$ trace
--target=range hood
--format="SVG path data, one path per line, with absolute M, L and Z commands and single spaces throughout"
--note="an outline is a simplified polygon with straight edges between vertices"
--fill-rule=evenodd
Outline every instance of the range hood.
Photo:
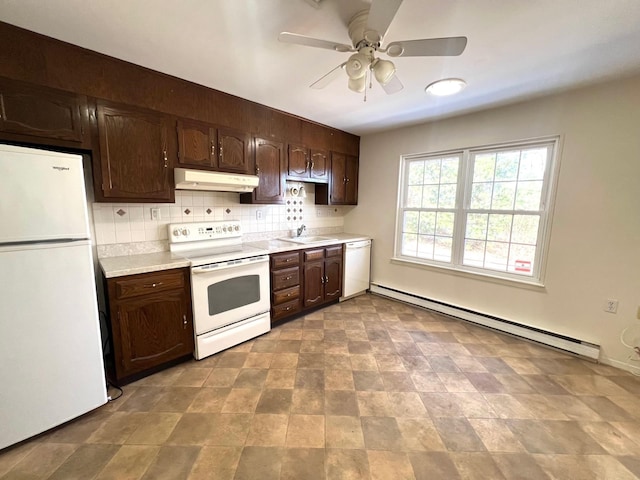
M 258 185 L 259 181 L 259 177 L 255 175 L 250 175 L 226 173 L 192 169 L 174 168 L 175 189 L 190 190 L 221 191 L 224 192 L 252 192 Z

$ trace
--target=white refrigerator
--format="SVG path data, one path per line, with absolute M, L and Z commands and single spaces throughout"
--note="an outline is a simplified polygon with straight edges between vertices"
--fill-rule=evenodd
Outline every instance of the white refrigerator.
M 106 403 L 107 397 L 90 235 L 82 156 L 0 144 L 0 450 L 77 417 Z

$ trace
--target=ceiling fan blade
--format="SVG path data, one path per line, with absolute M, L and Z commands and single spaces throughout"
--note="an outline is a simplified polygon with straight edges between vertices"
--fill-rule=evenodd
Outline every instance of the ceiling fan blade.
M 386 52 L 389 56 L 394 57 L 421 56 L 458 56 L 464 51 L 467 44 L 467 37 L 453 37 L 413 40 L 390 42 L 386 48 Z
M 394 74 L 390 81 L 385 84 L 386 85 L 381 85 L 382 87 L 388 95 L 391 95 L 400 91 L 404 88 L 403 84 L 401 82 L 395 74 Z
M 401 4 L 403 0 L 374 0 L 370 8 L 365 31 L 365 38 L 369 41 L 374 43 L 382 40 L 386 33 Z M 372 31 L 377 33 L 377 38 L 372 38 Z
M 281 32 L 277 38 L 281 42 L 326 49 L 342 52 L 349 52 L 356 51 L 350 45 L 319 39 L 288 32 Z
M 327 86 L 339 76 L 342 70 L 346 64 L 346 61 L 333 69 L 315 82 L 310 85 L 310 88 L 321 89 Z

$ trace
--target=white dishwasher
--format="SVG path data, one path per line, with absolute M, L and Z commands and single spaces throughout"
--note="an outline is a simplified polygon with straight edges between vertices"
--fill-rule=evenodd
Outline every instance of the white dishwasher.
M 340 299 L 341 301 L 353 296 L 363 293 L 369 288 L 370 280 L 370 262 L 371 240 L 349 242 L 345 244 L 345 254 L 343 282 L 343 295 Z

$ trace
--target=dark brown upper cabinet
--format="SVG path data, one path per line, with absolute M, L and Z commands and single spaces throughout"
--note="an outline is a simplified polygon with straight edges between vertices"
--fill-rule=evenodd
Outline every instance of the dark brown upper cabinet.
M 5 140 L 57 146 L 83 147 L 90 148 L 90 138 L 88 124 L 87 98 L 84 96 L 43 87 L 29 85 L 0 78 L 0 132 Z
M 336 152 L 332 152 L 329 179 L 329 185 L 320 184 L 316 186 L 316 190 L 315 203 L 327 205 L 357 205 L 358 195 L 358 180 L 359 166 L 357 157 Z
M 254 138 L 255 172 L 259 179 L 259 183 L 255 190 L 251 193 L 240 194 L 240 199 L 241 203 L 273 204 L 280 204 L 284 203 L 285 190 L 285 169 L 284 148 L 282 143 L 280 142 L 258 138 Z
M 252 173 L 251 150 L 251 135 L 241 131 L 225 128 L 218 128 L 218 143 L 217 162 L 216 169 L 220 171 L 234 173 L 248 174 Z
M 328 182 L 329 165 L 327 151 L 318 149 L 311 149 L 301 145 L 289 144 L 287 154 L 287 178 L 295 180 L 311 182 Z
M 209 124 L 190 120 L 177 120 L 178 149 L 178 162 L 180 166 L 193 167 L 208 169 L 215 169 L 217 165 L 217 150 L 218 146 L 217 135 L 217 129 Z
M 144 202 L 174 202 L 174 194 L 172 173 L 173 161 L 177 155 L 175 142 L 169 142 L 169 132 L 172 128 L 172 120 L 160 113 L 98 101 L 97 106 L 97 116 L 99 140 L 99 154 L 93 157 L 99 157 L 100 168 L 94 168 L 94 173 L 100 173 L 102 177 L 97 180 L 96 199 L 106 201 L 110 200 Z

